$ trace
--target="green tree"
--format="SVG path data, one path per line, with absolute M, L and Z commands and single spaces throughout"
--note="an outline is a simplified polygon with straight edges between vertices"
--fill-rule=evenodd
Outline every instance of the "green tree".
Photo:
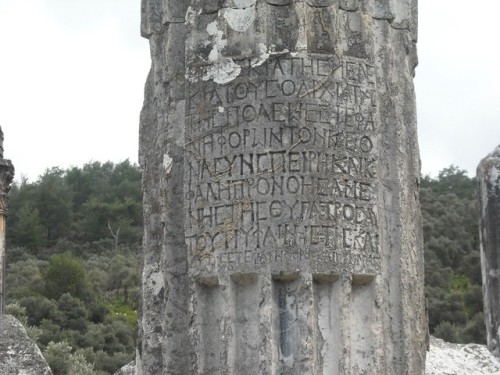
M 121 254 L 117 254 L 111 258 L 110 267 L 110 272 L 109 272 L 106 286 L 107 290 L 115 292 L 115 298 L 119 298 L 121 291 L 123 294 L 125 304 L 129 304 L 129 292 L 131 288 L 139 285 L 140 279 L 139 271 L 135 263 L 134 259 Z
M 59 312 L 62 313 L 63 318 L 59 325 L 63 329 L 78 331 L 83 334 L 86 330 L 88 325 L 87 315 L 87 311 L 83 302 L 79 299 L 75 297 L 68 293 L 64 293 L 59 299 L 57 303 Z
M 72 200 L 71 191 L 65 181 L 64 176 L 64 171 L 58 168 L 52 168 L 44 173 L 38 180 L 35 198 L 35 206 L 39 211 L 41 223 L 46 228 L 46 237 L 47 241 L 53 241 L 65 234 L 69 228 L 72 212 Z
M 14 215 L 16 216 L 13 228 L 9 228 L 12 243 L 18 246 L 26 247 L 34 253 L 44 244 L 43 228 L 41 224 L 39 210 L 31 206 L 30 202 L 26 202 Z
M 50 342 L 47 347 L 43 353 L 44 356 L 53 372 L 54 375 L 67 375 L 69 370 L 71 354 L 72 349 L 67 342 Z
M 38 295 L 36 296 L 25 297 L 19 300 L 20 305 L 26 309 L 27 319 L 27 324 L 37 326 L 41 324 L 42 320 L 47 319 L 58 324 L 58 325 L 63 321 L 64 317 L 60 312 L 56 302 L 52 300 L 50 300 L 43 296 Z
M 35 193 L 35 185 L 28 182 L 27 178 L 23 178 L 20 183 L 14 182 L 9 195 L 9 201 L 8 205 L 9 213 L 7 217 L 7 229 L 6 234 L 8 246 L 16 246 L 23 247 L 25 239 L 23 231 L 27 229 L 25 228 L 18 228 L 19 221 L 22 217 L 20 214 L 23 208 L 24 207 L 28 207 L 32 210 L 36 210 L 34 197 Z M 34 223 L 33 217 L 30 218 L 26 217 L 28 212 L 24 212 L 25 217 L 22 219 L 27 220 L 33 224 L 41 224 L 39 223 Z M 21 227 L 25 226 L 27 223 L 21 223 Z M 32 236 L 28 236 L 29 239 Z
M 6 292 L 7 298 L 10 300 L 18 300 L 24 297 L 40 295 L 44 289 L 44 282 L 41 271 L 41 268 L 45 266 L 47 262 L 38 260 L 32 257 L 27 257 L 29 258 L 19 260 L 18 262 L 12 263 L 8 263 L 6 275 L 6 285 L 8 285 Z
M 64 342 L 50 342 L 43 354 L 52 370 L 54 375 L 97 375 L 93 368 L 93 365 L 87 362 L 82 354 L 72 354 L 72 347 L 67 342 L 63 341 Z
M 68 371 L 68 375 L 96 375 L 93 364 L 87 362 L 85 358 L 82 354 L 73 354 L 71 356 Z
M 62 255 L 53 255 L 50 259 L 48 267 L 43 276 L 45 283 L 45 295 L 49 298 L 56 300 L 58 300 L 63 294 L 68 293 L 75 297 L 85 300 L 88 298 L 85 270 L 81 262 L 69 253 L 65 253 Z
M 73 206 L 76 218 L 73 224 L 73 238 L 82 241 L 94 241 L 104 238 L 114 238 L 116 245 L 120 242 L 135 243 L 139 241 L 142 233 L 142 207 L 141 174 L 137 166 L 127 160 L 116 165 L 110 162 L 102 164 L 97 162 L 86 164 L 82 169 L 74 168 L 66 172 L 66 179 L 73 192 Z
M 120 240 L 129 243 L 134 242 L 138 242 L 140 235 L 140 226 L 137 226 L 137 217 L 142 209 L 140 203 L 131 199 L 126 199 L 121 201 L 117 199 L 112 202 L 104 202 L 92 197 L 83 205 L 82 210 L 84 217 L 81 222 L 82 229 L 84 236 L 87 240 L 93 241 L 104 238 L 113 238 L 115 244 L 114 249 L 115 251 Z

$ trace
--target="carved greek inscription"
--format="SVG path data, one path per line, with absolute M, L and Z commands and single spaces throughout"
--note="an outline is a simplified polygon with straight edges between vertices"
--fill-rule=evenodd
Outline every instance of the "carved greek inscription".
M 289 264 L 307 262 L 317 268 L 333 266 L 353 270 L 357 267 L 375 268 L 379 257 L 377 205 L 377 132 L 374 67 L 361 60 L 338 61 L 303 57 L 283 57 L 270 60 L 258 67 L 242 61 L 242 75 L 229 84 L 195 83 L 190 86 L 187 110 L 188 126 L 186 130 L 185 149 L 188 154 L 184 172 L 186 180 L 184 195 L 186 202 L 186 240 L 191 259 L 205 269 L 224 269 L 235 271 L 249 267 L 260 267 L 270 264 Z

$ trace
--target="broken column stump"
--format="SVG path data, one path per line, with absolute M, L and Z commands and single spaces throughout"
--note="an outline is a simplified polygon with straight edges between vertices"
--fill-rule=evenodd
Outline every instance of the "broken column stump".
M 0 127 L 0 315 L 5 314 L 5 279 L 6 257 L 6 241 L 5 224 L 7 212 L 7 198 L 14 176 L 14 168 L 11 161 L 4 158 L 4 152 L 3 145 L 4 137 L 3 132 Z
M 138 374 L 236 374 L 303 375 L 424 374 L 426 322 L 423 286 L 423 258 L 420 210 L 418 200 L 419 161 L 413 79 L 416 57 L 417 1 L 331 0 L 264 0 L 162 1 L 144 0 L 142 7 L 142 34 L 150 40 L 152 65 L 146 86 L 140 133 L 140 162 L 143 168 L 145 225 L 144 242 L 143 306 L 140 328 L 140 353 L 137 363 Z
M 491 352 L 498 357 L 500 356 L 500 145 L 495 150 L 481 161 L 477 170 L 477 178 L 479 190 L 480 224 L 480 248 L 483 288 L 485 318 L 487 337 L 487 344 Z

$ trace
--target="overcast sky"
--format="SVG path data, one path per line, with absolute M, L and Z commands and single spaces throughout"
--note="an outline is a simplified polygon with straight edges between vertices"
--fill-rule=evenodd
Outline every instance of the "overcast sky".
M 24 175 L 34 181 L 46 168 L 80 166 L 89 161 L 137 161 L 139 115 L 143 99 L 143 89 L 150 62 L 148 42 L 139 36 L 140 0 L 0 0 L 0 123 L 5 134 L 5 156 L 14 162 L 17 177 Z M 500 0 L 419 0 L 419 63 L 416 80 L 422 173 L 434 176 L 443 168 L 453 164 L 469 171 L 469 176 L 474 176 L 478 161 L 500 144 L 500 57 L 499 28 Z

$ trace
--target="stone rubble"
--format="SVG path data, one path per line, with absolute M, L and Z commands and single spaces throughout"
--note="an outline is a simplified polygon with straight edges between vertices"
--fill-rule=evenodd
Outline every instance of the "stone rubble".
M 135 360 L 131 362 L 124 366 L 113 375 L 136 375 L 136 364 Z
M 23 325 L 16 319 L 9 315 L 0 315 L 0 375 L 52 375 L 52 372 L 37 345 L 29 338 Z
M 500 363 L 498 359 L 494 357 L 484 345 L 472 344 L 456 344 L 448 343 L 440 339 L 431 337 L 431 346 L 430 350 L 427 354 L 426 369 L 425 375 L 500 375 Z

